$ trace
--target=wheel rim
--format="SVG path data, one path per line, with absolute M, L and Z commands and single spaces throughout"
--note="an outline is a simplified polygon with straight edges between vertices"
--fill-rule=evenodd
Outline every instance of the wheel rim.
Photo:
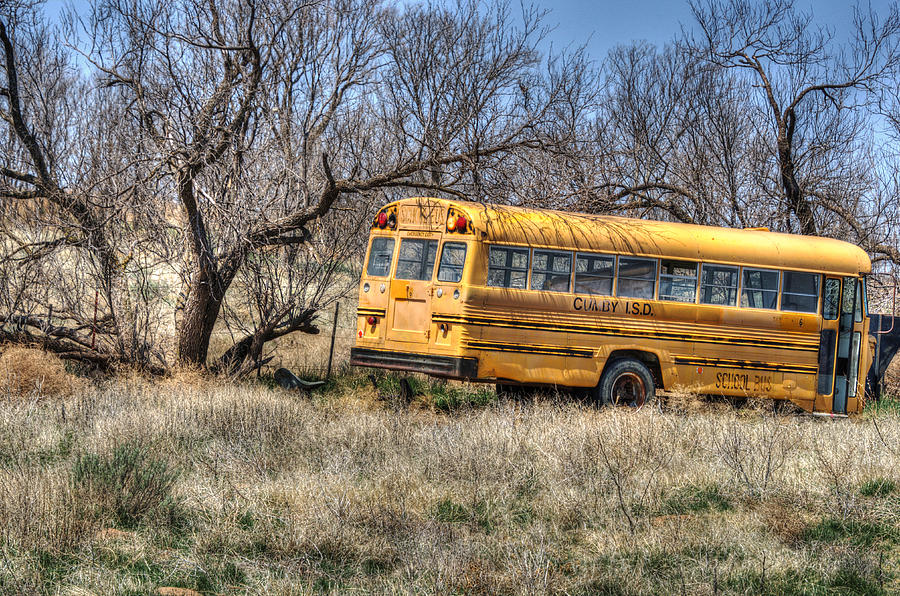
M 617 406 L 626 406 L 635 408 L 639 408 L 644 404 L 646 396 L 646 387 L 644 381 L 638 374 L 631 372 L 625 372 L 616 377 L 612 387 L 612 403 Z

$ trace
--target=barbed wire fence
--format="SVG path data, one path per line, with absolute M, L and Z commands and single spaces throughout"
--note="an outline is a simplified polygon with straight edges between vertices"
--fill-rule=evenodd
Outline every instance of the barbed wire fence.
M 357 329 L 357 300 L 354 296 L 336 301 L 334 306 L 319 313 L 316 323 L 320 331 L 317 335 L 301 334 L 293 334 L 275 343 L 271 355 L 272 359 L 260 369 L 263 374 L 272 372 L 280 368 L 286 368 L 301 378 L 323 379 L 346 370 L 349 365 L 350 350 L 354 343 Z

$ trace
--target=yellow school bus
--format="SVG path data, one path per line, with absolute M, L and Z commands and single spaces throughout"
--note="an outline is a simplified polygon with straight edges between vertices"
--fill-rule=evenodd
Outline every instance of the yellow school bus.
M 863 250 L 840 240 L 769 232 L 765 229 L 734 229 L 532 209 L 429 198 L 410 198 L 385 205 L 374 218 L 360 286 L 356 343 L 350 363 L 500 385 L 558 386 L 588 389 L 597 403 L 639 405 L 658 389 L 685 388 L 699 393 L 788 400 L 807 411 L 841 414 L 862 411 L 865 374 L 871 361 L 864 280 L 872 264 Z

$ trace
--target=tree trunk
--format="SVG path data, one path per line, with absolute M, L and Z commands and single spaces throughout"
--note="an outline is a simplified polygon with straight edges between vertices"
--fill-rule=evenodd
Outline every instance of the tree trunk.
M 221 300 L 217 300 L 211 295 L 209 283 L 204 281 L 192 282 L 183 312 L 183 317 L 178 330 L 178 360 L 181 365 L 205 366 L 207 358 L 211 335 L 221 307 Z
M 178 330 L 178 360 L 181 365 L 205 366 L 207 358 L 210 339 L 230 279 L 226 281 L 221 278 L 210 244 L 202 214 L 199 209 L 194 192 L 193 178 L 198 169 L 196 165 L 189 165 L 177 171 L 177 185 L 179 197 L 186 214 L 191 238 L 190 247 L 192 259 L 191 265 L 193 269 L 181 323 Z
M 796 179 L 796 165 L 793 159 L 792 148 L 792 139 L 794 131 L 795 116 L 792 110 L 786 114 L 785 122 L 777 138 L 778 158 L 782 187 L 788 207 L 798 218 L 801 228 L 801 233 L 805 235 L 817 235 L 817 229 L 812 209 L 808 201 L 804 198 L 800 187 Z

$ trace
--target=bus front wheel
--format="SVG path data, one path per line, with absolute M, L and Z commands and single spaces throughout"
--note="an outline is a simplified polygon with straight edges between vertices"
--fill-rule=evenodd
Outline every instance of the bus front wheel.
M 647 399 L 655 394 L 655 387 L 652 375 L 646 366 L 638 360 L 622 359 L 608 364 L 595 391 L 596 401 L 601 405 L 626 406 L 636 408 L 643 406 Z

